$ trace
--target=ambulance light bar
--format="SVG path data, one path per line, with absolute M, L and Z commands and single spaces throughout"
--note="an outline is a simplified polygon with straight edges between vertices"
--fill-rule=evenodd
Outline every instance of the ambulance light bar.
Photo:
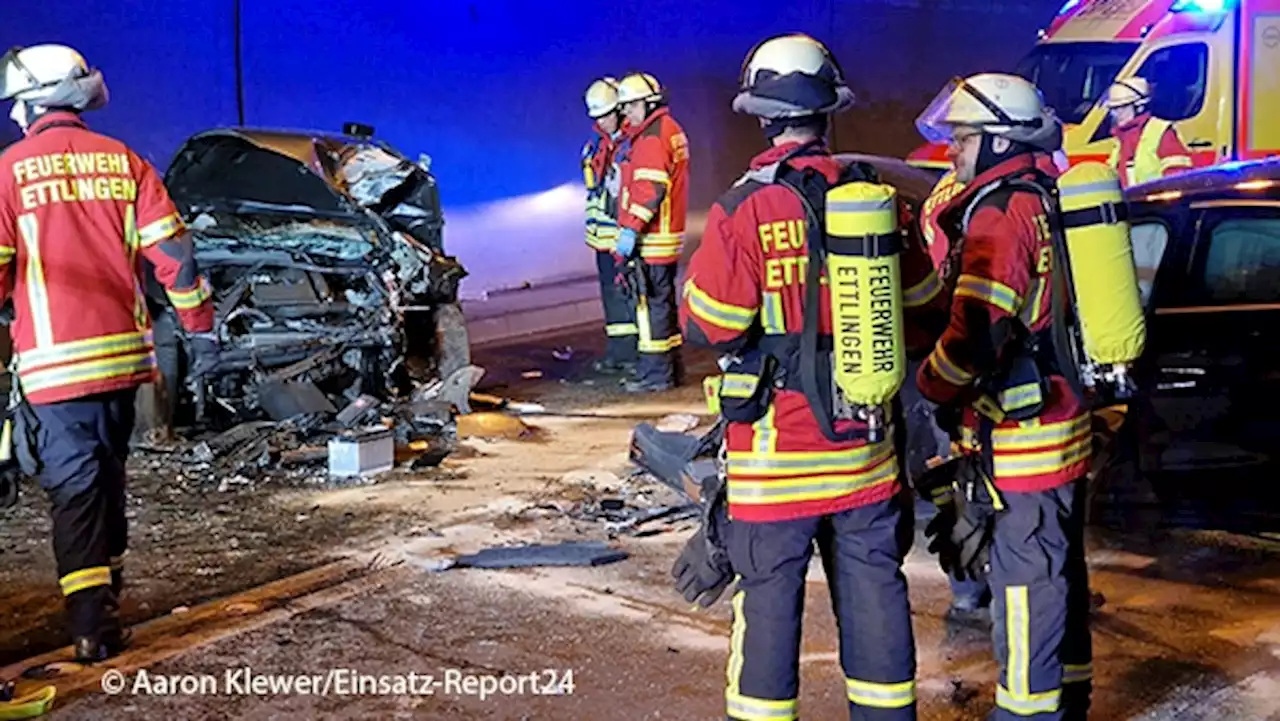
M 1217 13 L 1226 11 L 1234 4 L 1233 0 L 1175 0 L 1171 8 L 1171 12 L 1190 12 Z

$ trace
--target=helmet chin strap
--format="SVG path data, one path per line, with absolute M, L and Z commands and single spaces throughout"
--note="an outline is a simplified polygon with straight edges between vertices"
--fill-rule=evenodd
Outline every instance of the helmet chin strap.
M 39 106 L 32 105 L 24 100 L 18 99 L 14 101 L 9 117 L 11 120 L 17 124 L 24 133 L 28 130 L 31 124 L 43 113 L 44 109 Z

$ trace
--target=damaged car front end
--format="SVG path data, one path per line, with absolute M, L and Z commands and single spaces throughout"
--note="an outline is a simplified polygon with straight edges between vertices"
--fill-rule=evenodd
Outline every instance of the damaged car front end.
M 443 221 L 436 185 L 425 158 L 417 164 L 365 133 L 339 135 L 232 128 L 208 131 L 191 137 L 177 153 L 164 180 L 193 236 L 198 263 L 214 290 L 215 328 L 222 348 L 217 368 L 198 382 L 188 382 L 184 336 L 157 287 L 148 292 L 156 325 L 157 354 L 171 417 L 180 424 L 201 418 L 216 426 L 262 417 L 278 420 L 306 413 L 332 413 L 363 395 L 386 399 L 401 397 L 416 383 L 444 376 L 470 363 L 465 328 L 457 301 L 458 285 L 467 272 L 443 249 Z

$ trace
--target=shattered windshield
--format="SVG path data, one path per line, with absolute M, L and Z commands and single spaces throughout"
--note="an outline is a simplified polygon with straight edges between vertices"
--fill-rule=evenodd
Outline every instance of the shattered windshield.
M 225 216 L 218 217 L 204 212 L 190 222 L 190 228 L 197 233 L 197 251 L 216 248 L 233 249 L 237 247 L 249 247 L 297 252 L 313 255 L 321 255 L 344 261 L 354 261 L 365 257 L 374 247 L 368 236 L 358 228 L 343 224 L 318 220 L 269 224 L 248 219 Z
M 1139 43 L 1103 42 L 1080 42 L 1076 43 L 1051 43 L 1039 45 L 1017 65 L 1014 72 L 1039 86 L 1046 101 L 1066 124 L 1080 124 L 1097 100 L 1104 94 L 1119 72 L 1137 49 Z

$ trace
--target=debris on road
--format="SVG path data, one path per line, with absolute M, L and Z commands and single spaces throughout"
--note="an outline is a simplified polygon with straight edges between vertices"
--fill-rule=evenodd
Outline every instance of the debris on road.
M 630 557 L 627 552 L 609 547 L 606 543 L 592 541 L 580 542 L 564 542 L 554 545 L 535 544 L 506 547 L 488 548 L 473 554 L 457 556 L 449 567 L 456 568 L 501 569 L 546 566 L 584 566 L 593 567 L 617 562 Z

